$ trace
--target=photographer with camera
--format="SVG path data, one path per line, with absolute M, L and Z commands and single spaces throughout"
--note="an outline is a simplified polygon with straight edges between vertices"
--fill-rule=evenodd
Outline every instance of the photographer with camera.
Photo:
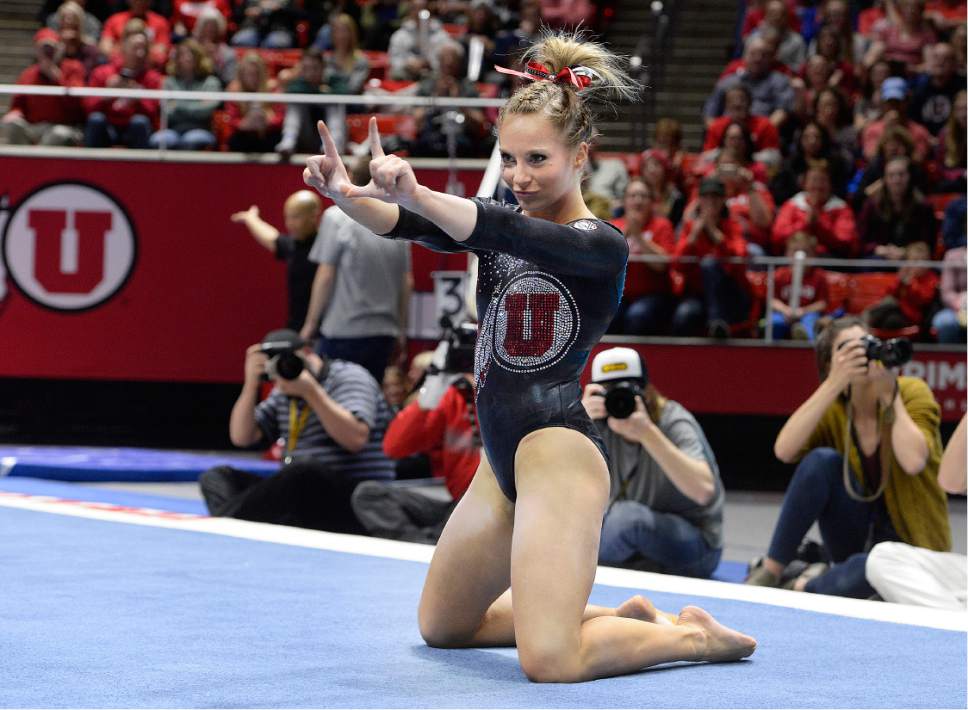
M 284 440 L 284 464 L 277 474 L 266 478 L 222 466 L 204 472 L 198 481 L 211 515 L 349 533 L 363 532 L 350 507 L 350 495 L 361 480 L 394 478 L 394 465 L 382 452 L 382 439 L 391 414 L 378 385 L 360 365 L 336 359 L 323 359 L 311 351 L 293 330 L 279 330 L 268 333 L 262 342 L 247 348 L 243 389 L 232 410 L 229 425 L 230 438 L 237 447 L 249 447 L 259 442 L 269 443 Z M 264 401 L 258 402 L 260 387 L 266 378 L 276 385 Z
M 695 577 L 710 577 L 720 560 L 723 542 L 722 519 L 724 492 L 714 455 L 697 420 L 680 403 L 664 398 L 649 381 L 645 362 L 636 350 L 619 347 L 601 351 L 592 362 L 592 382 L 585 387 L 582 403 L 602 435 L 609 454 L 610 500 L 602 527 L 599 562 Z
M 911 359 L 911 343 L 903 338 L 883 342 L 870 335 L 864 322 L 855 316 L 836 320 L 817 337 L 816 351 L 821 383 L 812 396 L 791 415 L 778 436 L 773 451 L 785 463 L 799 462 L 786 493 L 766 558 L 752 568 L 746 584 L 785 587 L 790 589 L 866 599 L 875 593 L 864 576 L 867 554 L 876 543 L 896 540 L 932 550 L 946 551 L 952 546 L 946 497 L 937 480 L 941 453 L 940 408 L 926 382 L 918 378 L 897 376 L 897 369 Z M 799 544 L 815 521 L 819 524 L 825 554 L 832 566 L 823 561 L 793 564 Z
M 369 481 L 360 484 L 354 492 L 351 503 L 358 519 L 370 534 L 378 537 L 435 544 L 451 512 L 468 487 L 480 462 L 481 443 L 474 399 L 473 380 L 474 354 L 477 326 L 467 322 L 454 329 L 447 322 L 445 336 L 437 346 L 416 400 L 407 405 L 390 423 L 383 441 L 383 452 L 392 459 L 401 459 L 423 453 L 429 454 L 434 478 L 402 481 Z

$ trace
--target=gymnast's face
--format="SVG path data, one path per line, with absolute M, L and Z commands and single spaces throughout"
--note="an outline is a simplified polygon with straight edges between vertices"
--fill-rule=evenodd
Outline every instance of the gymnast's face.
M 553 217 L 557 211 L 556 206 L 573 191 L 580 191 L 580 181 L 588 153 L 588 144 L 583 142 L 577 147 L 568 146 L 557 128 L 543 114 L 510 114 L 502 120 L 499 132 L 502 164 L 502 178 L 511 188 L 525 213 Z

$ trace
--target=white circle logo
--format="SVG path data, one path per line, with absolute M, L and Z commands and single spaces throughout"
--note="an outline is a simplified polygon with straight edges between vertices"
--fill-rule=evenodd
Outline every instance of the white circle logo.
M 550 275 L 538 272 L 526 272 L 512 279 L 498 296 L 493 325 L 494 359 L 505 369 L 517 372 L 532 372 L 550 367 L 561 359 L 577 338 L 579 322 L 578 310 L 574 299 L 562 283 Z
M 3 256 L 11 279 L 28 298 L 47 308 L 65 311 L 81 311 L 100 305 L 115 295 L 127 281 L 135 264 L 137 245 L 133 226 L 119 203 L 99 189 L 79 183 L 59 183 L 41 188 L 27 197 L 15 208 L 7 223 L 3 240 Z

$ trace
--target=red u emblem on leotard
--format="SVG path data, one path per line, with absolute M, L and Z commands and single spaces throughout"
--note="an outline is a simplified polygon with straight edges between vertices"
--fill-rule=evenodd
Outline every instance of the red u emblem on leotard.
M 554 339 L 555 317 L 560 301 L 560 293 L 514 293 L 508 295 L 504 305 L 507 312 L 507 331 L 504 341 L 504 348 L 509 355 L 519 357 L 539 357 L 545 354 L 553 344 Z

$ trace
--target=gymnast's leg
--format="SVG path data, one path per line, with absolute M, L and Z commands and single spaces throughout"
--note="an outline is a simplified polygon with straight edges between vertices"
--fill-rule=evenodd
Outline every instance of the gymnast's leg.
M 510 562 L 514 507 L 500 489 L 486 457 L 482 456 L 481 463 L 471 485 L 454 510 L 438 542 L 425 583 L 419 609 L 420 632 L 428 645 L 442 647 L 514 646 L 515 640 L 510 583 Z M 657 611 L 651 602 L 637 594 L 615 609 L 588 604 L 584 611 L 585 618 L 618 615 L 661 623 L 673 623 L 676 617 Z
M 515 634 L 522 668 L 531 680 L 542 682 L 576 682 L 637 671 L 656 664 L 674 661 L 734 661 L 752 654 L 755 640 L 719 624 L 704 610 L 692 606 L 683 609 L 676 624 L 665 625 L 609 616 L 585 617 L 586 604 L 595 574 L 601 523 L 608 497 L 609 481 L 606 465 L 594 443 L 576 431 L 561 428 L 547 428 L 531 434 L 520 443 L 515 461 L 517 493 L 511 563 Z

